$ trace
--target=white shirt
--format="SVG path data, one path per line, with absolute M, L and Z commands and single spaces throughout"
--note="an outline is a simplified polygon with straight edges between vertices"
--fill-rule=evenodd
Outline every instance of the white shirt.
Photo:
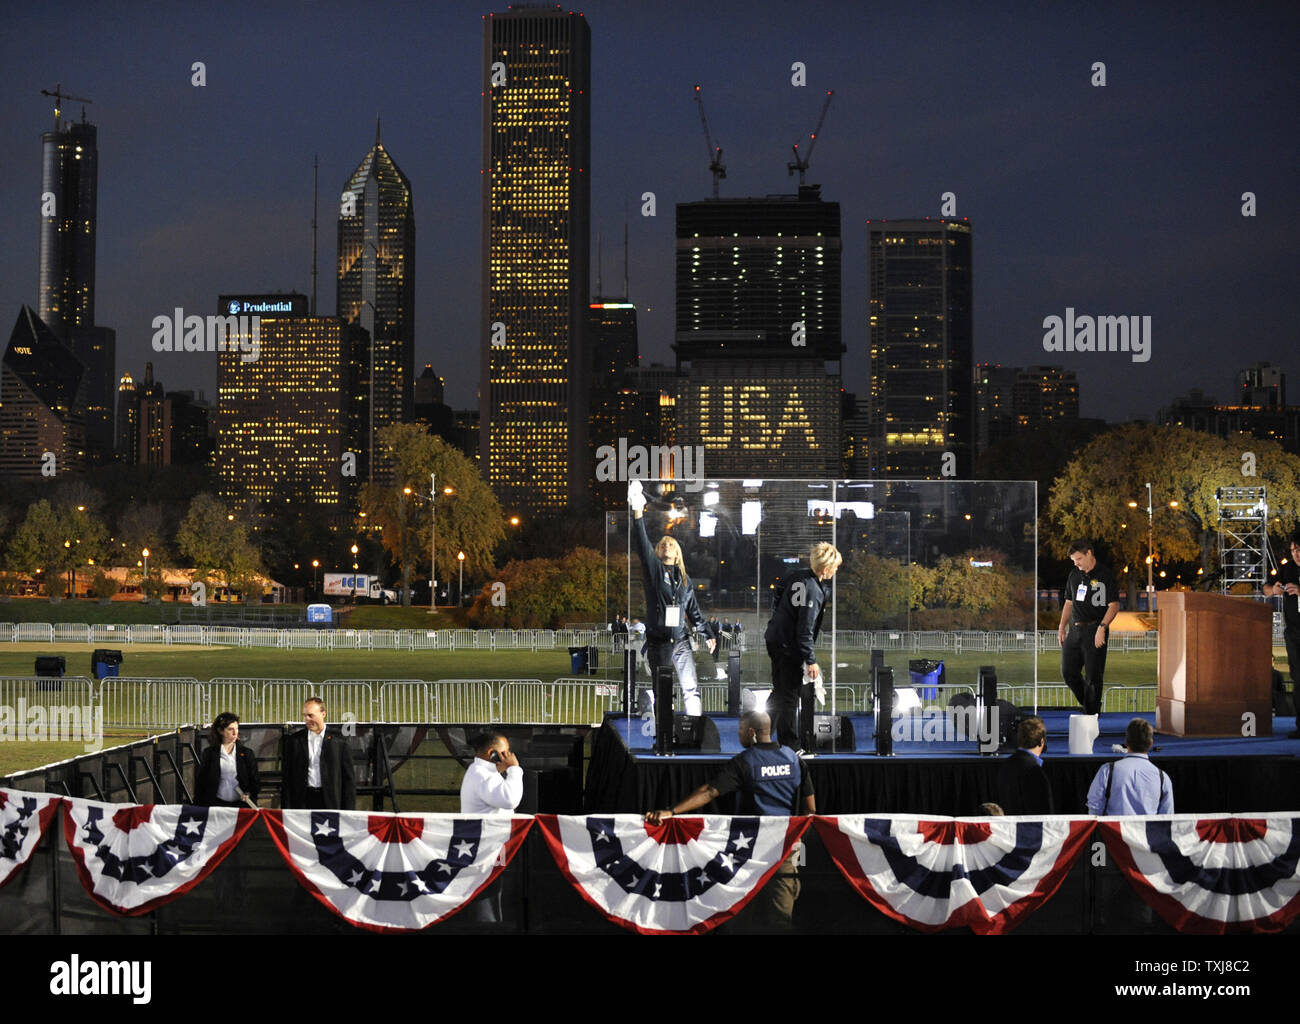
M 324 729 L 319 733 L 314 733 L 308 730 L 307 737 L 307 754 L 308 758 L 307 773 L 307 786 L 311 788 L 321 788 L 320 758 L 324 735 Z
M 236 785 L 236 757 L 237 747 L 230 752 L 226 752 L 223 747 L 220 751 L 219 762 L 220 772 L 217 796 L 220 800 L 229 801 L 237 800 Z
M 509 766 L 504 776 L 499 772 L 496 764 L 481 757 L 475 757 L 468 769 L 462 783 L 460 794 L 462 814 L 500 815 L 512 813 L 523 797 L 523 770 L 518 766 Z

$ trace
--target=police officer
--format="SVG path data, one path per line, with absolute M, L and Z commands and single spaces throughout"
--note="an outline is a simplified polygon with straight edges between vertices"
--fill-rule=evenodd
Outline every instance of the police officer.
M 764 712 L 751 711 L 741 714 L 738 726 L 739 740 L 743 748 L 715 778 L 669 809 L 652 811 L 645 815 L 646 823 L 658 825 L 675 815 L 688 813 L 733 792 L 741 792 L 739 814 L 779 816 L 816 813 L 814 793 L 810 777 L 803 763 L 793 750 L 771 740 L 771 718 Z M 800 889 L 796 866 L 798 846 L 751 903 L 753 911 L 746 916 L 746 926 L 761 930 L 789 928 L 794 904 Z
M 1063 678 L 1078 700 L 1086 715 L 1100 714 L 1109 625 L 1119 611 L 1117 583 L 1110 568 L 1099 563 L 1089 540 L 1079 539 L 1072 542 L 1068 554 L 1075 567 L 1068 576 L 1064 603 L 1058 630 L 1058 639 L 1062 649 L 1061 664 Z

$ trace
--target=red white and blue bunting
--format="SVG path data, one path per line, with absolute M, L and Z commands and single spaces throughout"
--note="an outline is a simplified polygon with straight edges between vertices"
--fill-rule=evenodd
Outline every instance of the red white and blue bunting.
M 410 931 L 423 929 L 459 911 L 495 879 L 519 850 L 533 819 L 527 816 L 394 815 L 322 810 L 266 810 L 262 812 L 272 838 L 300 883 L 328 908 L 356 926 L 375 931 Z
M 1055 893 L 1087 841 L 1096 819 L 1089 817 L 1034 819 L 1012 817 L 972 820 L 893 815 L 816 818 L 818 832 L 837 866 L 852 886 L 881 912 L 926 933 L 965 925 L 981 935 L 1006 932 Z
M 647 825 L 638 814 L 588 816 L 539 815 L 537 820 L 557 864 L 582 897 L 612 922 L 644 934 L 702 933 L 714 929 L 742 909 L 789 855 L 810 821 L 809 817 L 674 817 L 658 827 Z
M 126 805 L 67 798 L 63 832 L 81 881 L 92 898 L 105 909 L 125 915 L 140 915 L 171 901 L 194 887 L 221 863 L 252 824 L 258 813 L 250 809 L 180 805 Z
M 43 793 L 33 793 L 0 788 L 0 887 L 14 878 L 30 858 L 59 809 L 62 798 Z
M 1278 932 L 1300 915 L 1300 816 L 1242 817 L 1201 817 L 1192 814 L 1099 820 L 1098 827 L 1110 853 L 1139 896 L 1180 932 L 1221 934 L 1228 932 Z

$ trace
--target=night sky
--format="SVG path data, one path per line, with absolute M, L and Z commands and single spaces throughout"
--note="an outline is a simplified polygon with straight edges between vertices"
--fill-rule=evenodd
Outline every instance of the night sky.
M 827 88 L 836 93 L 807 178 L 843 207 L 845 388 L 866 391 L 866 219 L 937 216 L 946 190 L 974 227 L 975 359 L 1017 365 L 1058 362 L 1079 371 L 1083 416 L 1142 419 L 1194 386 L 1229 401 L 1238 368 L 1266 359 L 1291 374 L 1290 401 L 1300 404 L 1300 357 L 1296 357 L 1296 233 L 1287 234 L 1297 193 L 1297 4 L 1157 4 L 1154 12 L 1095 13 L 1091 4 L 1013 5 L 993 14 L 983 5 L 752 2 L 674 3 L 591 3 L 581 7 L 592 29 L 592 234 L 603 228 L 605 292 L 621 291 L 623 211 L 631 218 L 631 298 L 639 305 L 642 361 L 672 362 L 674 203 L 707 198 L 712 180 L 691 87 L 702 84 L 712 129 L 728 168 L 723 197 L 794 191 L 789 147 L 813 129 Z M 222 292 L 310 289 L 312 157 L 320 154 L 319 313 L 334 313 L 337 194 L 374 141 L 376 113 L 383 116 L 383 142 L 412 183 L 417 220 L 416 359 L 446 376 L 450 405 L 476 407 L 479 294 L 482 15 L 499 8 L 480 3 L 250 3 L 11 5 L 0 42 L 0 308 L 5 340 L 23 302 L 37 306 L 41 132 L 53 126 L 45 87 L 92 98 L 87 117 L 100 129 L 97 322 L 118 330 L 117 368 L 139 378 L 149 357 L 165 387 L 215 390 L 215 355 L 152 353 L 150 321 L 174 308 L 212 314 Z M 1123 353 L 1044 353 L 1044 317 L 1076 314 L 1152 316 L 1152 359 L 1139 365 Z M 640 217 L 640 194 L 657 193 L 658 218 Z M 807 87 L 791 86 L 791 62 L 807 64 Z M 1244 191 L 1257 194 L 1258 217 L 1240 215 Z M 207 86 L 191 86 L 192 62 L 206 62 Z M 1107 86 L 1090 85 L 1093 62 L 1105 62 Z

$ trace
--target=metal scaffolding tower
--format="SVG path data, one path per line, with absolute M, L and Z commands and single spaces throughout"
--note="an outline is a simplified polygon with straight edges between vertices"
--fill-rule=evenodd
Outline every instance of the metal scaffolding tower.
M 1265 486 L 1252 487 L 1221 487 L 1214 492 L 1218 509 L 1221 580 L 1221 593 L 1228 594 L 1234 584 L 1244 583 L 1261 588 L 1268 580 L 1268 565 L 1270 558 L 1267 541 L 1268 506 Z

